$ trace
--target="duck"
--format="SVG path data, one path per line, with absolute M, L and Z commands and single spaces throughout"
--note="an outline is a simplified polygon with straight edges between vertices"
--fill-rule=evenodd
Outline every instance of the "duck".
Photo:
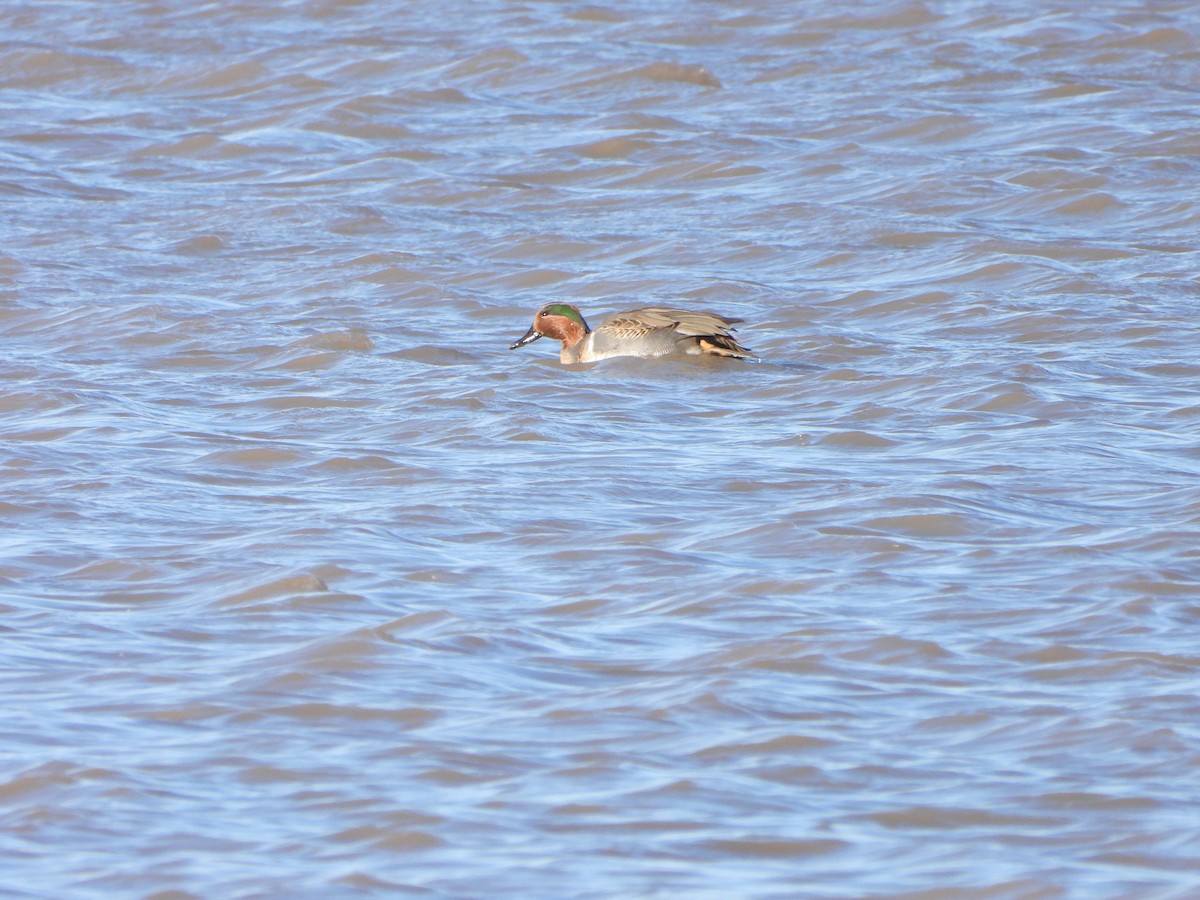
M 711 313 L 659 307 L 646 307 L 613 314 L 607 317 L 593 330 L 575 305 L 562 302 L 550 302 L 539 308 L 527 332 L 509 346 L 511 350 L 524 347 L 544 336 L 561 341 L 560 361 L 564 364 L 587 363 L 614 357 L 632 357 L 651 358 L 672 355 L 707 355 L 752 360 L 759 359 L 733 337 L 733 325 L 744 321 Z

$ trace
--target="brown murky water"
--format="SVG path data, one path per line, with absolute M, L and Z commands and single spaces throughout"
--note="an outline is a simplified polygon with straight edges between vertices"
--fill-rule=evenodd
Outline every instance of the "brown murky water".
M 1200 895 L 1200 10 L 1193 2 L 606 3 L 229 2 L 0 3 L 0 468 L 0 635 L 3 645 L 0 891 L 9 896 L 331 896 L 1186 898 Z M 590 317 L 643 304 L 709 308 L 747 320 L 739 335 L 765 362 L 622 360 L 564 369 L 547 343 L 507 350 L 545 299 L 576 301 Z

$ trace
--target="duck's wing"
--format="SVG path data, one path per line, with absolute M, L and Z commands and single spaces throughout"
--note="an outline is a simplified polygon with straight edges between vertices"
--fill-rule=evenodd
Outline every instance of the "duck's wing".
M 742 345 L 733 335 L 735 323 L 741 323 L 741 319 L 724 317 L 714 313 L 664 308 L 652 308 L 637 311 L 641 314 L 672 323 L 676 342 L 685 352 L 725 356 L 744 359 L 758 359 L 753 352 Z
M 743 320 L 727 318 L 713 313 L 666 308 L 650 307 L 615 314 L 605 319 L 591 337 L 597 353 L 654 356 L 678 352 L 727 356 L 746 359 L 757 359 L 752 351 L 742 346 L 732 335 L 734 324 Z
M 743 321 L 739 319 L 730 319 L 711 313 L 668 308 L 650 307 L 615 314 L 604 320 L 601 327 L 632 334 L 642 334 L 661 329 L 671 329 L 682 336 L 727 335 L 733 330 L 733 324 Z
M 671 310 L 647 308 L 627 311 L 613 314 L 607 317 L 596 330 L 618 337 L 629 338 L 643 337 L 652 333 L 673 330 L 678 320 L 670 316 Z

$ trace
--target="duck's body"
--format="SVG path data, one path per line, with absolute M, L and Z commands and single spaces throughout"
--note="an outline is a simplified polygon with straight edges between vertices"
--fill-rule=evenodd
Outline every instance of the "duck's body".
M 596 329 L 591 329 L 576 306 L 563 303 L 550 303 L 539 310 L 530 329 L 509 348 L 516 349 L 545 336 L 562 341 L 560 359 L 563 364 L 586 363 L 613 357 L 628 356 L 648 358 L 679 354 L 724 356 L 745 359 L 755 359 L 753 353 L 739 344 L 732 334 L 734 324 L 742 320 L 725 318 L 716 314 L 667 308 L 642 308 L 614 314 L 604 319 Z

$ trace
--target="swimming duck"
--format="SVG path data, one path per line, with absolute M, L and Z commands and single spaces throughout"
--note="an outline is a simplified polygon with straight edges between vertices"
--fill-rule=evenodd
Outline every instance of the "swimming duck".
M 567 303 L 555 302 L 544 305 L 536 314 L 529 330 L 509 347 L 516 350 L 545 336 L 561 341 L 560 359 L 563 364 L 592 362 L 610 357 L 629 356 L 648 358 L 675 354 L 712 355 L 746 359 L 757 359 L 752 352 L 738 343 L 731 333 L 740 319 L 728 319 L 715 314 L 667 308 L 642 308 L 614 314 L 604 319 L 595 330 L 590 328 L 577 307 Z

